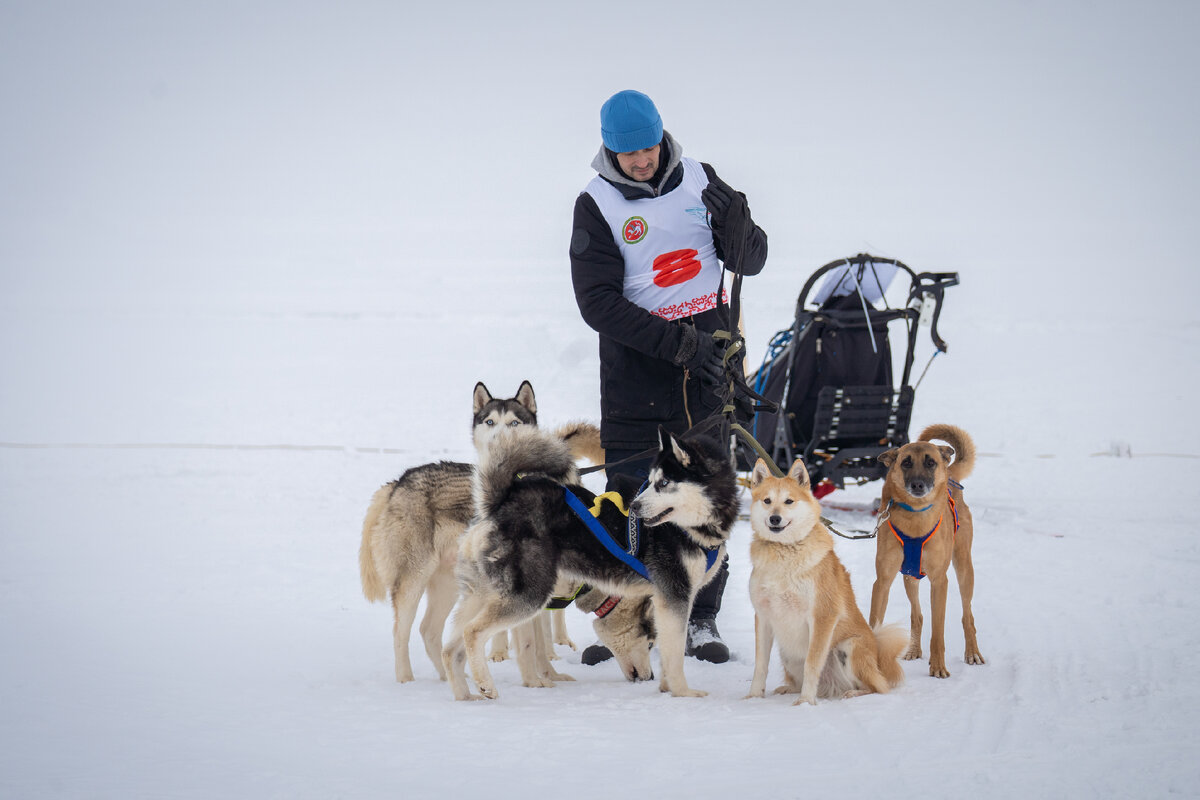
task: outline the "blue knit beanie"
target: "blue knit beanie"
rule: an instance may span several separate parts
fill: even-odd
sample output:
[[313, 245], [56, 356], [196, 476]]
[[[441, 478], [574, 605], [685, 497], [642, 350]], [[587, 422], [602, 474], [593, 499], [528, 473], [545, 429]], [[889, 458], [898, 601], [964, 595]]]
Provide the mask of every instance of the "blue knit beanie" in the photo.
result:
[[627, 153], [652, 147], [660, 143], [663, 137], [663, 124], [655, 105], [647, 95], [633, 90], [622, 90], [607, 100], [601, 108], [601, 132], [604, 146], [615, 153]]

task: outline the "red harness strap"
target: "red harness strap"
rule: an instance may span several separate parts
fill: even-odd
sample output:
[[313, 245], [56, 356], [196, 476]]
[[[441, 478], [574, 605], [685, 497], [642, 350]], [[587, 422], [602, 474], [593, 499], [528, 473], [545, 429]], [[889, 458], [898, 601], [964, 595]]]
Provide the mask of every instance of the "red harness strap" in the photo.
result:
[[616, 606], [620, 601], [621, 598], [616, 596], [609, 596], [594, 612], [598, 619], [603, 618], [609, 614]]

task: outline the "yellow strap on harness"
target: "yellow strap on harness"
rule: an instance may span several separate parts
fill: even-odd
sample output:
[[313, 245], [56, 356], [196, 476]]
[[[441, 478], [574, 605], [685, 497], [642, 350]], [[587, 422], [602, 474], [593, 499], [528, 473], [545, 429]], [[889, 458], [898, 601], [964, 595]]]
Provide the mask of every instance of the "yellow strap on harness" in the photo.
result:
[[628, 518], [629, 512], [626, 508], [623, 499], [619, 493], [614, 491], [610, 491], [596, 496], [593, 504], [589, 511], [594, 517], [598, 518], [602, 510], [603, 501], [607, 500], [615, 505], [622, 514]]

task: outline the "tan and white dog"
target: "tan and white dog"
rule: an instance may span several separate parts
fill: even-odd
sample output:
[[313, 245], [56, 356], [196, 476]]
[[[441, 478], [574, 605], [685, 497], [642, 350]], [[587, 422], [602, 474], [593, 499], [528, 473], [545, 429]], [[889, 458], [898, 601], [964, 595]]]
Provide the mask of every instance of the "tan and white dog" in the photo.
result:
[[869, 627], [857, 605], [848, 573], [834, 551], [832, 535], [820, 521], [820, 507], [812, 494], [808, 474], [802, 462], [797, 459], [785, 477], [773, 477], [765, 461], [759, 458], [751, 475], [751, 524], [752, 528], [750, 593], [755, 612], [756, 650], [754, 672], [749, 697], [763, 697], [772, 647], [777, 641], [786, 681], [775, 693], [800, 693], [797, 703], [816, 704], [817, 697], [848, 697], [876, 692], [886, 693], [904, 680], [898, 658], [909, 642], [901, 626]]
[[[971, 554], [973, 523], [960, 482], [969, 476], [975, 464], [975, 447], [971, 438], [962, 428], [943, 424], [927, 426], [916, 441], [881, 454], [878, 460], [887, 466], [879, 513], [886, 520], [877, 537], [876, 578], [872, 593], [870, 620], [873, 625], [886, 613], [890, 588], [897, 572], [904, 572], [903, 583], [911, 608], [911, 637], [905, 660], [921, 659], [922, 619], [919, 596], [920, 578], [929, 576], [932, 613], [929, 667], [930, 676], [945, 678], [950, 675], [945, 663], [944, 629], [950, 564], [954, 566], [962, 603], [966, 664], [985, 664], [978, 647], [972, 607], [974, 576]], [[935, 439], [950, 443], [950, 447], [931, 444]]]
[[[393, 636], [396, 681], [408, 682], [414, 679], [409, 650], [409, 638], [422, 596], [426, 598], [426, 610], [420, 625], [420, 635], [426, 651], [443, 681], [446, 677], [441, 657], [443, 627], [459, 595], [453, 573], [458, 543], [474, 512], [472, 493], [475, 468], [469, 463], [440, 461], [412, 468], [374, 493], [363, 524], [359, 557], [363, 594], [373, 602], [391, 598], [394, 613]], [[499, 432], [537, 424], [537, 407], [532, 385], [524, 380], [513, 398], [494, 398], [482, 382], [473, 391], [472, 437], [477, 451], [482, 453]], [[556, 431], [575, 456], [603, 464], [598, 429], [590, 423], [566, 423]], [[520, 642], [518, 661], [534, 647], [535, 669], [564, 681], [566, 677], [552, 670], [548, 662], [552, 652], [543, 614], [540, 628]], [[596, 623], [597, 632], [603, 640], [610, 627], [619, 625], [614, 635], [621, 647], [627, 620]], [[573, 646], [567, 637], [561, 611], [555, 611], [554, 643]], [[629, 647], [648, 648], [647, 642], [629, 643]], [[530, 672], [526, 662], [522, 667], [523, 674]], [[507, 636], [502, 647], [507, 652]]]

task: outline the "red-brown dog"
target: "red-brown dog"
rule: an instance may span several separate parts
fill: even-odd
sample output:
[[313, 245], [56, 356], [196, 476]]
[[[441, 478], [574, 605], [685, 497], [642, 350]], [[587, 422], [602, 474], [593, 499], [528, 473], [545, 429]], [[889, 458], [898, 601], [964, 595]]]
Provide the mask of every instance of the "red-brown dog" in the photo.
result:
[[[948, 568], [953, 563], [962, 602], [966, 663], [985, 664], [977, 644], [975, 624], [971, 608], [974, 580], [971, 550], [973, 532], [972, 517], [963, 497], [961, 482], [973, 471], [976, 447], [968, 434], [956, 426], [940, 424], [927, 427], [919, 436], [919, 440], [881, 454], [878, 460], [888, 467], [880, 505], [882, 524], [877, 537], [876, 579], [873, 587], [869, 625], [879, 625], [886, 611], [890, 588], [897, 572], [904, 572], [904, 586], [911, 605], [910, 643], [905, 660], [921, 659], [922, 617], [919, 598], [920, 578], [929, 576], [932, 616], [929, 663], [931, 676], [945, 678], [950, 675], [945, 663], [944, 625], [948, 588]], [[931, 444], [934, 439], [949, 442], [950, 447]]]

